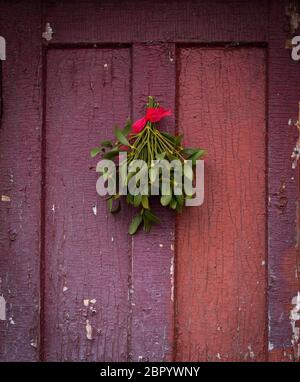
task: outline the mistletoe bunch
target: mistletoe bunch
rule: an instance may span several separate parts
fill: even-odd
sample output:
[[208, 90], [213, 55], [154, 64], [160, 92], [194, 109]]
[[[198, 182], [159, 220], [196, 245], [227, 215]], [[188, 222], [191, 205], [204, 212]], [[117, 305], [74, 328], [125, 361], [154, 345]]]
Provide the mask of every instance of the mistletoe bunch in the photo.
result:
[[[147, 186], [151, 187], [156, 180], [160, 181], [157, 194], [163, 207], [169, 208], [179, 213], [181, 212], [186, 200], [193, 196], [187, 195], [183, 189], [179, 196], [174, 191], [176, 184], [174, 173], [171, 167], [169, 180], [171, 187], [166, 194], [161, 186], [163, 174], [153, 171], [153, 161], [164, 161], [164, 163], [170, 163], [175, 160], [179, 160], [182, 163], [189, 159], [194, 166], [197, 160], [204, 156], [205, 150], [198, 148], [186, 148], [182, 145], [183, 135], [173, 135], [158, 129], [155, 125], [163, 118], [171, 115], [171, 111], [159, 106], [153, 97], [149, 96], [148, 99], [146, 115], [133, 124], [128, 120], [124, 128], [115, 127], [114, 132], [116, 138], [114, 142], [108, 140], [101, 142], [100, 146], [91, 150], [91, 156], [101, 155], [101, 158], [106, 159], [114, 160], [116, 165], [116, 174], [118, 175], [124, 165], [130, 170], [130, 164], [137, 160], [143, 160], [147, 165], [148, 170], [147, 179], [148, 179]], [[132, 194], [129, 189], [126, 196], [127, 203], [138, 209], [138, 213], [134, 216], [129, 228], [129, 234], [135, 234], [142, 224], [145, 232], [149, 232], [153, 224], [160, 222], [159, 218], [151, 211], [151, 200], [156, 196], [141, 192], [138, 194]], [[110, 212], [115, 213], [120, 210], [120, 199], [123, 195], [118, 191], [116, 194], [107, 196], [107, 201]], [[137, 175], [137, 169], [132, 172], [129, 171], [125, 178], [125, 182], [122, 186], [127, 186], [131, 179]], [[193, 169], [185, 168], [183, 175], [193, 181], [194, 175]], [[120, 154], [126, 152], [126, 161], [118, 161]], [[101, 175], [107, 179], [113, 176], [107, 171]], [[114, 180], [117, 184], [117, 175]]]

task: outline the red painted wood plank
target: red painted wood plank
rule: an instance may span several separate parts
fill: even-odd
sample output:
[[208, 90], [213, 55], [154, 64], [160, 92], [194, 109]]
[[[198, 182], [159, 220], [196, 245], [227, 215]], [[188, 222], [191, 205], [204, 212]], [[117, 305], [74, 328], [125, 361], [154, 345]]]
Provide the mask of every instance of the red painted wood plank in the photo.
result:
[[[174, 268], [173, 264], [174, 258], [174, 215], [168, 211], [164, 211], [159, 205], [154, 206], [161, 219], [161, 225], [154, 227], [150, 234], [140, 233], [132, 238], [132, 291], [131, 295], [132, 313], [131, 356], [134, 361], [157, 361], [168, 360], [172, 357], [173, 339], [173, 278]], [[164, 106], [175, 110], [175, 57], [173, 44], [145, 45], [134, 44], [133, 49], [133, 115], [135, 120], [144, 114], [144, 106], [148, 95], [156, 96], [157, 100]], [[175, 121], [174, 115], [161, 122], [160, 127], [174, 132], [174, 125]]]
[[188, 208], [177, 221], [176, 254], [176, 298], [177, 360], [209, 361], [260, 361], [266, 358], [266, 185], [266, 148], [266, 83], [265, 50], [260, 48], [182, 48], [179, 53], [178, 128], [185, 133], [188, 144], [207, 148], [205, 184], [205, 202], [203, 206]]
[[[0, 35], [6, 39], [7, 47], [7, 60], [2, 62], [3, 109], [0, 132], [0, 292], [6, 302], [6, 321], [0, 321], [0, 360], [5, 361], [34, 361], [38, 359], [39, 297], [39, 262], [41, 174], [40, 169], [40, 137], [42, 112], [41, 107], [41, 51], [40, 6], [39, 2], [5, 2], [0, 2]], [[3, 199], [2, 195], [10, 198]]]
[[65, 1], [61, 2], [49, 0], [46, 2], [44, 19], [52, 24], [55, 33], [51, 43], [106, 42], [138, 42], [161, 41], [200, 41], [204, 42], [225, 41], [266, 41], [268, 34], [268, 1], [264, 0], [241, 1], [197, 0], [167, 0], [154, 2], [150, 0], [102, 1], [89, 0]]
[[[292, 169], [290, 156], [298, 138], [297, 129], [287, 125], [289, 118], [297, 120], [298, 116], [298, 103], [300, 99], [300, 87], [299, 64], [291, 59], [291, 50], [284, 48], [286, 39], [290, 36], [285, 32], [288, 21], [285, 15], [285, 1], [273, 1], [270, 9], [269, 44], [268, 70], [269, 74], [268, 86], [269, 134], [269, 145], [268, 150], [269, 162], [268, 181], [269, 207], [268, 211], [269, 219], [268, 227], [269, 267], [269, 290], [268, 294], [269, 306], [269, 340], [270, 360], [290, 360], [299, 359], [299, 338], [296, 342], [291, 317], [291, 310], [295, 308], [295, 298], [300, 291], [299, 276], [299, 229], [297, 225], [299, 221], [299, 180], [298, 171]], [[300, 322], [295, 322], [296, 328]]]
[[46, 160], [45, 239], [45, 273], [43, 334], [44, 338], [44, 359], [50, 361], [76, 360], [103, 361], [127, 361], [128, 323], [129, 308], [128, 297], [128, 283], [130, 244], [127, 233], [129, 221], [125, 208], [116, 218], [108, 212], [105, 200], [97, 195], [95, 187], [97, 176], [89, 152], [92, 147], [103, 139], [113, 138], [112, 127], [117, 123], [123, 123], [130, 114], [131, 93], [130, 88], [130, 49], [89, 49], [49, 50], [47, 60]]

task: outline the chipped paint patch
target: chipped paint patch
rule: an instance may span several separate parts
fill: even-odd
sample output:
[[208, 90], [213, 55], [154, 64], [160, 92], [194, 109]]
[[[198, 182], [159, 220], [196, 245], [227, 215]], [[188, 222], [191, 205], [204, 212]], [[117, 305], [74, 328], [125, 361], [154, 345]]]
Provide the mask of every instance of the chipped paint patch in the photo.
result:
[[293, 307], [290, 312], [290, 319], [292, 328], [293, 336], [291, 341], [293, 345], [296, 345], [298, 343], [299, 339], [300, 329], [297, 323], [300, 319], [300, 293], [299, 291], [295, 297], [293, 297], [292, 302]]
[[159, 247], [162, 248], [163, 248], [163, 244], [159, 244]]
[[91, 300], [90, 299], [90, 303], [94, 305], [95, 304], [97, 300], [95, 298]]
[[265, 261], [264, 259], [261, 263], [262, 266], [265, 266]]
[[15, 325], [15, 323], [12, 317], [9, 318], [9, 322], [11, 325]]
[[268, 350], [271, 351], [274, 349], [274, 345], [270, 342], [268, 344]]
[[174, 244], [172, 243], [170, 247], [171, 251], [174, 251]]
[[86, 320], [86, 336], [88, 340], [92, 340], [92, 327], [89, 321], [90, 320]]
[[248, 347], [249, 355], [251, 359], [254, 359], [255, 357], [255, 355], [253, 351], [252, 352], [251, 344], [249, 344]]
[[171, 257], [170, 272], [171, 289], [171, 300], [173, 303], [174, 299], [174, 257]]
[[37, 340], [32, 339], [30, 343], [31, 346], [36, 349], [37, 347]]
[[83, 301], [83, 305], [87, 307], [88, 307], [89, 303], [89, 299], [84, 299]]
[[97, 216], [97, 206], [96, 205], [92, 207], [93, 214], [96, 216]]
[[4, 295], [0, 296], [0, 320], [6, 320], [6, 302], [3, 296]]
[[10, 197], [6, 195], [2, 195], [1, 197], [1, 201], [6, 202], [10, 202], [11, 200], [11, 198]]
[[66, 292], [68, 289], [68, 287], [66, 286], [63, 287], [63, 292]]

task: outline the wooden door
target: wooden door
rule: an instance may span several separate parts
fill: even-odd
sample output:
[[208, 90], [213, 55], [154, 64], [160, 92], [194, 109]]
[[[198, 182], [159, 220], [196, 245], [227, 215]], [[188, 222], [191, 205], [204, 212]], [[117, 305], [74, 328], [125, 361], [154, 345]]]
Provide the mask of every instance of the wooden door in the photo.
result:
[[[0, 354], [2, 360], [61, 361], [158, 361], [162, 360], [195, 361], [239, 361], [294, 360], [298, 358], [297, 315], [291, 314], [298, 309], [295, 298], [299, 290], [298, 273], [297, 220], [298, 176], [291, 166], [290, 156], [296, 140], [297, 130], [287, 126], [289, 118], [297, 119], [300, 88], [299, 67], [285, 47], [289, 35], [285, 11], [286, 1], [175, 1], [54, 1], [40, 2], [0, 2], [0, 33], [7, 41], [7, 60], [2, 62], [2, 105], [0, 139], [0, 252], [0, 294], [5, 302], [5, 319], [0, 321]], [[142, 232], [130, 238], [126, 231], [133, 212], [124, 205], [120, 215], [112, 216], [107, 212], [105, 201], [96, 194], [95, 162], [89, 156], [89, 150], [96, 142], [110, 137], [113, 124], [141, 116], [147, 95], [155, 95], [163, 105], [174, 110], [173, 116], [162, 123], [162, 127], [172, 132], [184, 132], [187, 144], [205, 146], [208, 151], [205, 167], [205, 203], [199, 207], [191, 207], [177, 217], [156, 207], [163, 223], [147, 235]], [[47, 22], [53, 30], [53, 36], [43, 34]]]

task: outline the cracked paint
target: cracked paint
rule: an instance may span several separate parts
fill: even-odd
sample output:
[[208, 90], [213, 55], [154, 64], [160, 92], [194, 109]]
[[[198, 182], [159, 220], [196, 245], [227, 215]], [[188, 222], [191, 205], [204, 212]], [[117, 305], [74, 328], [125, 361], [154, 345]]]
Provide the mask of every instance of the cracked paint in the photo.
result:
[[298, 292], [298, 293], [292, 300], [292, 305], [294, 306], [290, 312], [290, 318], [292, 329], [293, 334], [292, 339], [291, 341], [293, 345], [297, 344], [297, 343], [299, 340], [300, 329], [299, 328], [297, 325], [297, 323], [300, 319], [300, 292]]
[[92, 327], [89, 321], [90, 320], [86, 320], [86, 336], [88, 340], [92, 340]]
[[6, 320], [6, 302], [3, 296], [4, 295], [0, 296], [0, 320]]

